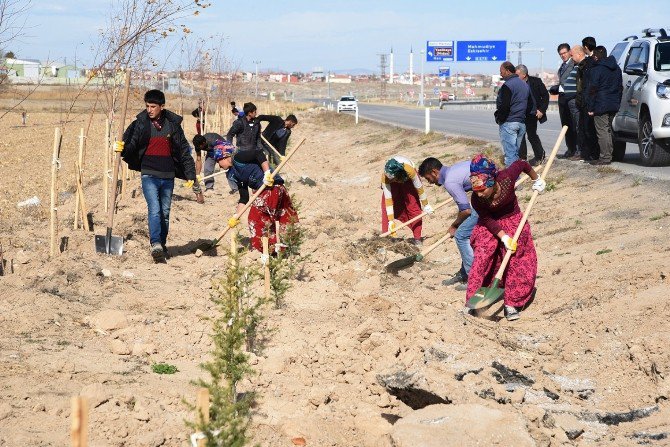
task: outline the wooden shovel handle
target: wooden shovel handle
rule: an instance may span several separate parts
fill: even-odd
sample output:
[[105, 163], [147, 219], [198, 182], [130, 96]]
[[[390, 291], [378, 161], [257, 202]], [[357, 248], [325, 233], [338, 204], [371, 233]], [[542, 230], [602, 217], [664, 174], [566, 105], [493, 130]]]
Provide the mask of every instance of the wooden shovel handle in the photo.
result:
[[448, 233], [442, 237], [437, 241], [422, 251], [420, 254], [422, 258], [426, 256], [436, 248], [443, 243], [449, 239], [453, 237], [450, 233]]
[[[291, 150], [280, 163], [271, 174], [273, 178], [277, 175], [293, 155], [301, 146], [307, 139], [303, 138], [294, 149]], [[232, 216], [238, 220], [251, 206], [257, 197], [265, 190], [266, 186], [264, 183], [253, 195], [245, 205], [242, 210]], [[221, 234], [218, 238], [214, 240], [212, 246], [215, 246], [227, 233], [231, 228], [229, 225]]]
[[[109, 203], [107, 221], [107, 228], [110, 229], [113, 227], [113, 221], [116, 204], [117, 190], [117, 185], [120, 161], [121, 161], [121, 152], [115, 152], [115, 157], [113, 167], [113, 171], [111, 185], [111, 202]], [[125, 83], [123, 97], [124, 99], [117, 137], [117, 141], [122, 141], [123, 137], [125, 122], [127, 114], [127, 110], [130, 87], [130, 70], [127, 70], [125, 76]]]
[[[544, 180], [556, 156], [561, 143], [568, 129], [568, 126], [563, 126], [561, 131], [555, 144], [548, 160], [540, 176]], [[513, 238], [514, 242], [518, 241], [520, 235], [527, 220], [531, 210], [539, 194], [540, 193], [534, 190], [530, 200], [525, 210], [521, 220], [517, 228]], [[501, 280], [513, 251], [507, 250], [500, 267], [494, 278], [500, 280]]]
[[[422, 211], [422, 213], [403, 223], [397, 226], [395, 230], [396, 231], [407, 226], [416, 221], [426, 216], [428, 214]], [[436, 211], [445, 205], [449, 203], [453, 202], [453, 198], [449, 196], [449, 198], [438, 204], [434, 207], [434, 211]], [[515, 189], [525, 182], [529, 177], [525, 175], [515, 183]], [[388, 231], [381, 234], [380, 233], [380, 237], [384, 237], [389, 235], [392, 233]], [[539, 165], [538, 168], [542, 168]]]
[[[283, 157], [274, 147], [261, 133], [261, 138], [266, 144], [274, 153], [275, 155], [281, 159]], [[299, 175], [295, 169], [291, 166], [288, 167], [292, 170], [294, 174]]]

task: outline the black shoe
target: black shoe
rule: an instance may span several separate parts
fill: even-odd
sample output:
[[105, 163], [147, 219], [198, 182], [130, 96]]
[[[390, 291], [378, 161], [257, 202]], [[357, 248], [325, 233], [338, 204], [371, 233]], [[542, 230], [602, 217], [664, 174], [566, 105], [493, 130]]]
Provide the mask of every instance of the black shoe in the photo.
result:
[[442, 285], [447, 286], [455, 285], [461, 283], [467, 283], [467, 277], [463, 275], [461, 271], [459, 271], [450, 278], [442, 281]]
[[151, 250], [150, 252], [153, 259], [157, 263], [166, 261], [165, 260], [165, 253], [161, 244], [159, 243], [155, 243], [151, 245]]
[[589, 162], [591, 165], [596, 166], [602, 166], [611, 165], [611, 161], [607, 161], [600, 159], [596, 160], [593, 160]]
[[529, 164], [533, 167], [535, 167], [545, 162], [545, 155], [544, 155], [539, 159], [534, 157], [534, 158], [529, 161]]
[[574, 156], [575, 154], [575, 152], [569, 152], [569, 151], [565, 153], [557, 156], [557, 158], [562, 159], [567, 159]]

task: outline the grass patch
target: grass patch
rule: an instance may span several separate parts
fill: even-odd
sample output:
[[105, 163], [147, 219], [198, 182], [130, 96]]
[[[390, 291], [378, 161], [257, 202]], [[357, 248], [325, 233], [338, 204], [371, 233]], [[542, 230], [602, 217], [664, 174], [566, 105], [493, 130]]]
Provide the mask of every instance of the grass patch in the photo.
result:
[[642, 178], [640, 177], [635, 177], [632, 184], [632, 187], [636, 187], [641, 185], [642, 183]]
[[429, 133], [425, 134], [422, 135], [419, 139], [418, 145], [421, 146], [431, 143], [436, 142], [440, 142], [445, 140], [445, 136], [442, 133], [431, 131]]
[[610, 249], [604, 249], [596, 252], [596, 255], [600, 255], [610, 253], [613, 251]]
[[598, 167], [597, 168], [597, 172], [603, 174], [609, 174], [618, 173], [622, 172], [618, 169], [610, 166], [600, 166]]
[[650, 221], [654, 221], [659, 220], [666, 217], [670, 216], [670, 212], [669, 214], [666, 210], [662, 214], [649, 218]]
[[174, 365], [163, 363], [155, 363], [151, 365], [152, 371], [157, 374], [174, 374], [179, 371], [177, 367]]

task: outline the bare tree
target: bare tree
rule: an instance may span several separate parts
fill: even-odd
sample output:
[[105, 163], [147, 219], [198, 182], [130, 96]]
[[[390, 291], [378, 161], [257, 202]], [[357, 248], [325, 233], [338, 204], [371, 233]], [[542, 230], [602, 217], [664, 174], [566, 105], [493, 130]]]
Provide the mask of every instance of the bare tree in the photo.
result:
[[0, 0], [0, 48], [6, 48], [7, 44], [22, 36], [26, 28], [27, 12], [31, 5], [30, 0]]

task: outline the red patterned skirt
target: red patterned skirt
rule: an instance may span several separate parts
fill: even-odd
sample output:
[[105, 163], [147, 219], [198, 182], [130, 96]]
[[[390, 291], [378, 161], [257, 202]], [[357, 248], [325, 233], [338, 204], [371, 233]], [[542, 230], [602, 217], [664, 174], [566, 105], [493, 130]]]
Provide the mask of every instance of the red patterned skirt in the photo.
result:
[[[410, 179], [402, 183], [392, 182], [390, 187], [393, 200], [394, 218], [401, 222], [405, 222], [422, 213], [421, 203], [417, 191]], [[413, 233], [414, 239], [420, 239], [422, 231], [422, 218], [407, 226]], [[386, 232], [388, 228], [388, 217], [386, 213], [385, 199], [382, 193], [381, 203], [382, 215], [382, 232]]]
[[[504, 304], [519, 307], [524, 306], [531, 298], [535, 284], [537, 269], [537, 256], [533, 241], [529, 224], [526, 221], [517, 243], [517, 250], [511, 257], [499, 286], [504, 288]], [[490, 286], [506, 252], [505, 245], [484, 226], [478, 224], [474, 227], [470, 240], [474, 253], [474, 259], [468, 279], [468, 285], [466, 295], [466, 303], [479, 288]], [[521, 212], [497, 221], [508, 235], [513, 235], [522, 217]]]
[[280, 224], [280, 232], [284, 232], [287, 225], [298, 222], [298, 217], [296, 212], [293, 208], [290, 196], [284, 185], [276, 185], [270, 188], [266, 188], [253, 202], [249, 213], [248, 220], [251, 244], [251, 248], [263, 252], [262, 237], [265, 236], [269, 237], [270, 249], [270, 253], [274, 253], [274, 246], [277, 240], [275, 226], [277, 220]]

